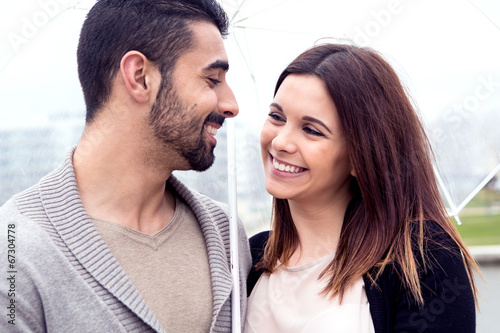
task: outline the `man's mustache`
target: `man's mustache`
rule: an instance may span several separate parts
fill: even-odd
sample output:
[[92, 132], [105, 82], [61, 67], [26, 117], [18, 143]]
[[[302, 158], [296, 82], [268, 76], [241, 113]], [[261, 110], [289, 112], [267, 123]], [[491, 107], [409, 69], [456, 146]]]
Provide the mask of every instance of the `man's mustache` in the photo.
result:
[[218, 124], [222, 126], [225, 120], [225, 117], [214, 111], [208, 115], [204, 123], [211, 122]]

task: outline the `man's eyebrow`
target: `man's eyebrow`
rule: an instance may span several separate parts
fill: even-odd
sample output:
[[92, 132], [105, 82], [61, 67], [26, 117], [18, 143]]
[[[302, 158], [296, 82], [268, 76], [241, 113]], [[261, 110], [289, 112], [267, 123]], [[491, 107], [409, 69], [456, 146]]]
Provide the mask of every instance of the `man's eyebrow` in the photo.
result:
[[306, 121], [313, 122], [317, 124], [318, 124], [323, 127], [331, 134], [333, 134], [332, 133], [328, 127], [321, 121], [315, 118], [308, 116], [303, 116], [302, 119]]
[[228, 71], [229, 67], [229, 65], [227, 61], [220, 60], [216, 60], [216, 61], [203, 68], [203, 71], [206, 72], [216, 69], [221, 69], [226, 72]]

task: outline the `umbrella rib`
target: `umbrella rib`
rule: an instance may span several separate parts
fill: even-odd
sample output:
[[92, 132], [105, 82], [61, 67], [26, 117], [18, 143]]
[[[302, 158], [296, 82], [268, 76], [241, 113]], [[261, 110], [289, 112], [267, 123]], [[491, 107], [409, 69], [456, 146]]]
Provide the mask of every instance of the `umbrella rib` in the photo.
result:
[[257, 100], [257, 103], [260, 107], [259, 93], [258, 95], [257, 86], [256, 80], [254, 75], [252, 66], [251, 65], [245, 56], [245, 53], [244, 53], [238, 40], [236, 38], [235, 40], [236, 44], [244, 60], [245, 64], [247, 68], [251, 78], [254, 84], [253, 85], [255, 91], [255, 95]]
[[434, 165], [433, 170], [434, 168], [434, 173], [438, 182], [439, 186], [440, 186], [447, 201], [450, 207], [451, 211], [452, 212], [448, 212], [449, 215], [454, 216], [458, 215], [458, 211], [456, 206], [453, 201], [451, 195], [447, 189], [441, 176], [437, 168]]
[[[232, 24], [236, 24], [248, 19], [249, 18], [253, 16], [258, 15], [262, 13], [284, 4], [291, 1], [292, 0], [285, 0], [275, 5], [264, 9], [260, 11], [253, 13], [243, 18], [242, 18]], [[240, 6], [237, 11], [242, 7]], [[244, 0], [242, 4], [245, 2]]]
[[499, 172], [500, 172], [500, 164], [498, 164], [488, 175], [469, 195], [457, 208], [457, 214], [477, 195], [480, 190], [482, 190], [485, 185]]
[[272, 32], [284, 33], [291, 34], [297, 34], [313, 36], [317, 36], [317, 34], [305, 32], [295, 31], [291, 31], [275, 29], [264, 28], [254, 27], [240, 25], [238, 26], [234, 26], [234, 28], [239, 29], [248, 29], [265, 31]]
[[255, 77], [254, 77], [252, 69], [249, 63], [244, 55], [246, 55], [245, 54], [242, 49], [240, 44], [236, 38], [235, 41], [241, 54], [243, 55], [243, 58], [247, 67], [247, 68], [250, 73], [252, 79], [255, 85]]
[[482, 10], [474, 3], [470, 0], [467, 1], [480, 13], [498, 29], [500, 30], [500, 26], [488, 15]]
[[246, 0], [243, 0], [238, 6], [235, 12], [230, 20], [232, 22], [236, 17], [239, 13], [243, 5], [245, 4]]

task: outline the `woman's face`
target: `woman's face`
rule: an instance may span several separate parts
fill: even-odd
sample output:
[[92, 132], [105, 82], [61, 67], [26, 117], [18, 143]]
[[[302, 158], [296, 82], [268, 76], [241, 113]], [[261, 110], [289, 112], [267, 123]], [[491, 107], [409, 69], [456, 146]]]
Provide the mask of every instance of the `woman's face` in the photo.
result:
[[316, 203], [327, 202], [349, 194], [351, 175], [351, 168], [348, 156], [343, 129], [339, 119], [336, 107], [323, 82], [315, 76], [291, 74], [285, 79], [279, 89], [270, 107], [269, 115], [263, 127], [260, 138], [265, 175], [265, 183], [267, 191], [274, 197], [296, 201], [311, 201]]

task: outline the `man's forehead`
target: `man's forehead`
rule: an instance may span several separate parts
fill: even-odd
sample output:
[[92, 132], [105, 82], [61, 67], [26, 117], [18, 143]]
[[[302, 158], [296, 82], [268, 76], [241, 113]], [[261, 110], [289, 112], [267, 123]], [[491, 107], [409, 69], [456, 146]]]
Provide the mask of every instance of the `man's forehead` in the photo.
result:
[[223, 39], [217, 27], [212, 23], [200, 21], [202, 22], [195, 22], [190, 24], [194, 39], [193, 42], [193, 47], [180, 58], [185, 57], [187, 61], [192, 61], [197, 64], [198, 68], [204, 71], [221, 70], [226, 71], [229, 69], [229, 65], [226, 51], [224, 46]]

